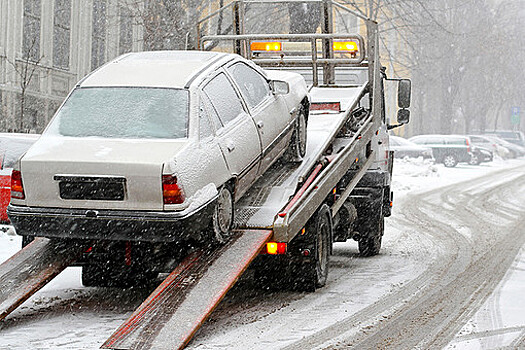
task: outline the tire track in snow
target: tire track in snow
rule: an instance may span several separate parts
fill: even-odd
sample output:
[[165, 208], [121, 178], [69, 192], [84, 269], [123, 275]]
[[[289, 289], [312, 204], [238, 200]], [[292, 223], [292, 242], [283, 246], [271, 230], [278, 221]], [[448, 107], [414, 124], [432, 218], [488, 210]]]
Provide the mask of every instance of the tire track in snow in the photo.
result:
[[[481, 207], [476, 202], [483, 203], [484, 212], [501, 214], [499, 208], [500, 202], [509, 202], [512, 193], [519, 193], [524, 186], [523, 166], [513, 169], [500, 171], [478, 179], [409, 197], [404, 203], [402, 220], [407, 226], [426, 228], [422, 233], [430, 236], [438, 247], [443, 247], [438, 258], [424, 273], [395, 294], [386, 297], [361, 312], [355, 314], [345, 320], [312, 335], [286, 348], [287, 349], [316, 348], [345, 349], [349, 348], [364, 349], [390, 348], [394, 349], [417, 348], [438, 348], [446, 345], [495, 288], [510, 266], [520, 247], [525, 241], [525, 235], [521, 228], [525, 220], [523, 206], [516, 208], [506, 208], [511, 212], [504, 221], [514, 221], [510, 231], [503, 230], [499, 223], [495, 225], [489, 221], [479, 219], [483, 213], [475, 209]], [[476, 235], [472, 241], [458, 234], [454, 226], [465, 223], [472, 226]], [[434, 215], [439, 208], [437, 197], [461, 200], [445, 200], [447, 206], [453, 205], [456, 209], [442, 215]], [[475, 196], [465, 195], [469, 188], [475, 187], [479, 183], [484, 184], [487, 189]], [[404, 300], [412, 294], [412, 300], [401, 307], [393, 299]], [[500, 177], [517, 172], [520, 176], [510, 176], [508, 182], [502, 182]], [[443, 218], [452, 220], [453, 225], [442, 223]], [[387, 316], [379, 317], [390, 309], [395, 309]], [[493, 186], [487, 179], [499, 179]], [[355, 327], [361, 327], [360, 334], [355, 335]]]

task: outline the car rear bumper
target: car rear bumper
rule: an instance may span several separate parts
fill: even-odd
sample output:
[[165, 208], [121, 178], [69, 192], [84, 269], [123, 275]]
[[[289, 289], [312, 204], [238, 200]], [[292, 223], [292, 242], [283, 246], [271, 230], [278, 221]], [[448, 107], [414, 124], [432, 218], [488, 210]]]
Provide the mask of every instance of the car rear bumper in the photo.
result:
[[113, 210], [95, 210], [33, 207], [9, 205], [6, 211], [18, 235], [29, 236], [83, 239], [117, 240], [134, 241], [165, 242], [175, 242], [187, 239], [201, 239], [202, 231], [206, 229], [209, 224], [215, 204], [216, 196], [208, 202], [194, 210], [186, 210], [178, 212], [157, 212]]

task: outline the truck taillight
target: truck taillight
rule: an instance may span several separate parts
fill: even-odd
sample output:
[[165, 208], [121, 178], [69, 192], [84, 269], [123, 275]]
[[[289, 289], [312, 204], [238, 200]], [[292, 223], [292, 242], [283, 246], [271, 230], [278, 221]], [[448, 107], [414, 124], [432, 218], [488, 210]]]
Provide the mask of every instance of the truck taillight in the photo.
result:
[[21, 171], [17, 170], [13, 170], [11, 176], [11, 197], [17, 199], [25, 199], [25, 197], [22, 180]]
[[164, 204], [182, 204], [185, 199], [184, 194], [181, 188], [177, 183], [177, 177], [173, 175], [162, 175], [162, 179], [163, 195]]
[[266, 245], [266, 250], [263, 252], [270, 255], [279, 255], [286, 254], [287, 248], [287, 243], [283, 242], [268, 242]]

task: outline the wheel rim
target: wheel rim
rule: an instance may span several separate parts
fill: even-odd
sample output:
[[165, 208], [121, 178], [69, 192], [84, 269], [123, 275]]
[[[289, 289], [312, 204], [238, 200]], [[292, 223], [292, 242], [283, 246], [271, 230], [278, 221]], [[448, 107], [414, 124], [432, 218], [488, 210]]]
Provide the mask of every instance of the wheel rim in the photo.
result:
[[450, 156], [446, 156], [444, 160], [444, 164], [447, 166], [453, 166], [455, 164], [455, 160], [454, 157]]
[[217, 206], [217, 225], [219, 230], [221, 234], [227, 233], [230, 228], [232, 220], [232, 213], [233, 207], [231, 195], [229, 191], [225, 189], [222, 189], [219, 195]]

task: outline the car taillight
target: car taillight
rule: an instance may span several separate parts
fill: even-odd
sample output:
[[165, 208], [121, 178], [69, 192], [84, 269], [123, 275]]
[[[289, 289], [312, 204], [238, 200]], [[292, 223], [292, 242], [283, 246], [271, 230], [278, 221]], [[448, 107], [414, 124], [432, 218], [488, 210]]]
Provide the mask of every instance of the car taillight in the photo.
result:
[[185, 198], [182, 190], [177, 183], [177, 177], [173, 175], [162, 175], [163, 196], [164, 204], [182, 204]]
[[25, 197], [22, 180], [21, 172], [18, 170], [13, 170], [11, 176], [11, 196], [12, 198], [21, 199], [25, 199]]
[[468, 139], [464, 140], [466, 141], [467, 151], [467, 152], [471, 152], [470, 144], [469, 143]]

